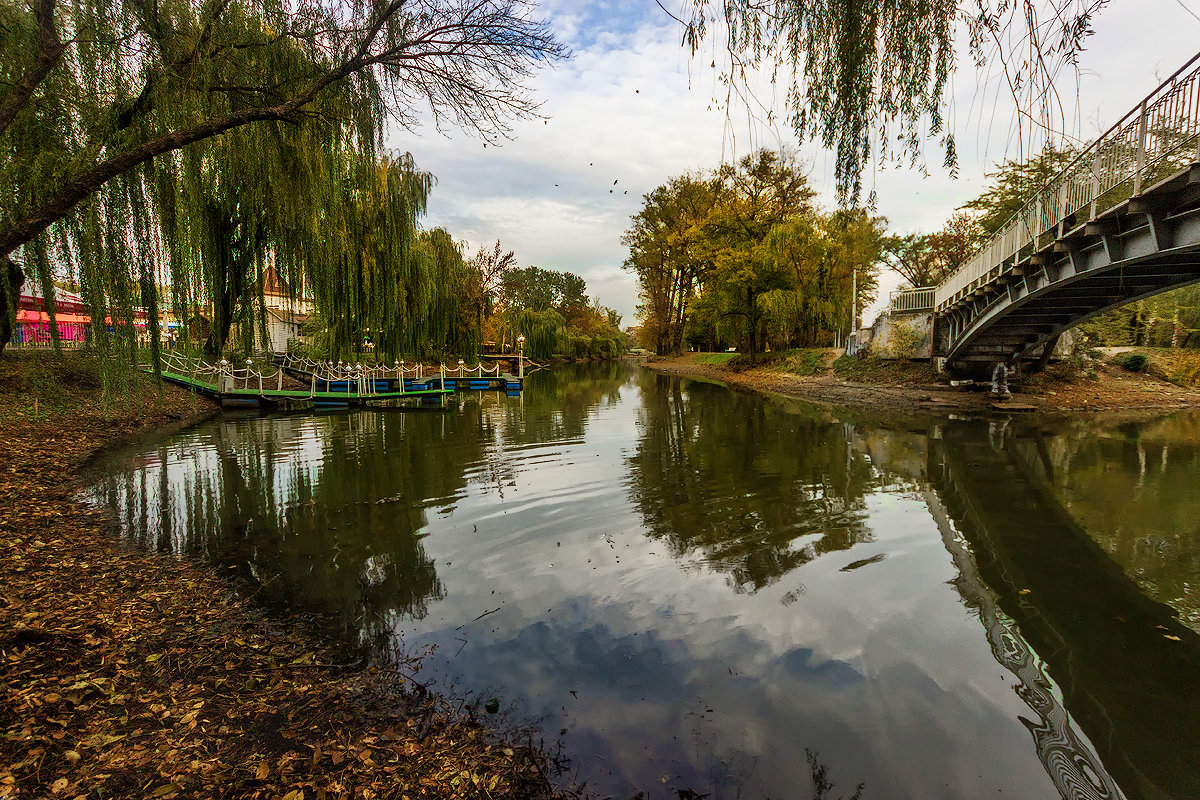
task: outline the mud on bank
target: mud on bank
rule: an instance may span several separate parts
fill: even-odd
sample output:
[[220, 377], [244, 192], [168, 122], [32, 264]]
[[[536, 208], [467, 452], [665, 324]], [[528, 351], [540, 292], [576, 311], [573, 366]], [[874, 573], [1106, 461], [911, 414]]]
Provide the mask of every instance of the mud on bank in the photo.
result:
[[5, 568], [0, 601], [0, 645], [4, 698], [0, 710], [0, 797], [301, 797], [520, 798], [565, 797], [550, 784], [551, 760], [530, 738], [508, 742], [475, 719], [477, 708], [424, 690], [409, 664], [399, 671], [369, 665], [322, 636], [314, 620], [264, 615], [231, 580], [199, 565], [121, 549], [104, 514], [86, 509], [74, 498], [78, 471], [98, 450], [133, 435], [199, 420], [213, 408], [181, 390], [138, 379], [137, 391], [104, 403], [99, 372], [84, 359], [0, 358], [0, 558]]
[[[955, 388], [928, 363], [840, 357], [841, 350], [796, 350], [762, 355], [752, 365], [747, 357], [722, 354], [686, 354], [676, 357], [655, 357], [644, 362], [648, 368], [665, 373], [708, 378], [751, 390], [793, 397], [826, 406], [863, 406], [895, 411], [930, 410], [991, 410], [993, 403], [984, 384]], [[1098, 410], [1139, 409], [1169, 409], [1200, 406], [1200, 389], [1180, 387], [1150, 373], [1135, 373], [1103, 361], [1094, 361], [1081, 369], [1078, 365], [1053, 364], [1043, 373], [1013, 379], [1011, 404], [1044, 414]]]

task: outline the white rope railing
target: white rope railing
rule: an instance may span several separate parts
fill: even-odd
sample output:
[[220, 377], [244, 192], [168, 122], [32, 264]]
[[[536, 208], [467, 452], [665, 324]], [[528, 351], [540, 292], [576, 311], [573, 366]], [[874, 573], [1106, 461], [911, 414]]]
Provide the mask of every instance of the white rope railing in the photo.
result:
[[204, 383], [215, 386], [221, 393], [237, 391], [255, 391], [262, 396], [266, 390], [282, 390], [284, 373], [282, 368], [265, 371], [256, 368], [252, 360], [248, 359], [243, 367], [236, 367], [225, 359], [213, 365], [198, 357], [192, 357], [177, 353], [166, 353], [160, 358], [165, 370], [179, 376], [187, 378], [194, 384]]
[[481, 362], [470, 368], [460, 361], [457, 366], [449, 367], [443, 363], [432, 366], [419, 363], [411, 365], [400, 359], [389, 365], [322, 361], [286, 354], [283, 359], [283, 366], [288, 369], [331, 376], [333, 380], [357, 379], [362, 376], [384, 379], [411, 379], [423, 381], [426, 377], [445, 376], [460, 378], [476, 378], [499, 377], [501, 373], [500, 364], [486, 365]]
[[1193, 66], [1200, 57], [1199, 52], [1073, 160], [979, 249], [969, 261], [942, 281], [936, 289], [936, 308], [940, 311], [999, 276], [1010, 259], [1019, 259], [1026, 248], [1035, 250], [1131, 196], [1140, 196], [1144, 187], [1200, 159], [1200, 66]]

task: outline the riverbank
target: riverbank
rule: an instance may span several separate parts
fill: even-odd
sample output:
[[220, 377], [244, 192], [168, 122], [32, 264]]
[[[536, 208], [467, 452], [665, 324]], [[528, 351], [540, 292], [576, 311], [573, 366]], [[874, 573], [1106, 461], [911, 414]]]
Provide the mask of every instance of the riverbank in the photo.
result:
[[[952, 386], [948, 375], [939, 375], [929, 363], [848, 358], [835, 349], [787, 351], [763, 354], [751, 365], [748, 358], [731, 354], [688, 353], [677, 357], [654, 357], [643, 363], [658, 372], [716, 380], [750, 390], [793, 397], [825, 406], [867, 406], [888, 410], [993, 410], [996, 403], [989, 395], [987, 384]], [[1132, 372], [1107, 360], [1097, 359], [1081, 363], [1052, 364], [1044, 372], [1012, 380], [1012, 399], [1001, 405], [1017, 410], [1045, 413], [1133, 409], [1170, 409], [1200, 406], [1200, 388], [1179, 386], [1151, 372]]]
[[98, 366], [84, 357], [6, 356], [0, 362], [0, 557], [5, 565], [5, 586], [0, 601], [0, 656], [3, 660], [4, 698], [0, 719], [0, 797], [280, 797], [557, 798], [548, 779], [549, 759], [532, 743], [507, 742], [476, 720], [482, 709], [426, 691], [414, 678], [419, 661], [395, 669], [372, 666], [322, 636], [314, 620], [263, 615], [231, 580], [200, 565], [121, 549], [105, 514], [87, 509], [75, 497], [79, 471], [101, 448], [150, 431], [190, 424], [214, 412], [215, 407], [175, 387], [159, 388], [146, 376], [123, 376], [137, 385], [105, 402]]

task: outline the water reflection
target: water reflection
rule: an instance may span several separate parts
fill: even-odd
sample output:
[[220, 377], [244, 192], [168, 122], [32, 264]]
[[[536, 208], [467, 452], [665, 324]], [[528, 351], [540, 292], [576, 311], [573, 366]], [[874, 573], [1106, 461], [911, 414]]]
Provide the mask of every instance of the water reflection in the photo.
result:
[[816, 414], [795, 414], [755, 397], [701, 382], [682, 383], [673, 377], [646, 372], [641, 377], [643, 404], [638, 414], [639, 441], [629, 464], [630, 495], [649, 536], [666, 541], [671, 553], [680, 557], [698, 554], [706, 564], [727, 573], [736, 591], [756, 591], [824, 553], [840, 551], [872, 539], [863, 497], [878, 484], [868, 459], [853, 450], [840, 427]]
[[1200, 750], [1200, 637], [1176, 619], [1167, 602], [1195, 626], [1200, 541], [1200, 414], [1145, 421], [1096, 417], [1052, 423], [934, 418], [885, 421], [861, 413], [837, 415], [610, 364], [534, 373], [523, 397], [463, 394], [448, 413], [376, 411], [349, 414], [223, 418], [163, 441], [112, 454], [99, 465], [95, 494], [119, 513], [128, 536], [153, 549], [196, 555], [240, 569], [278, 601], [332, 615], [349, 638], [385, 648], [399, 631], [410, 646], [435, 648], [428, 669], [468, 691], [493, 693], [562, 737], [590, 787], [613, 795], [693, 789], [713, 797], [806, 796], [805, 748], [816, 749], [843, 791], [863, 780], [870, 798], [1196, 797], [1200, 790], [1185, 754]]
[[[1073, 426], [1044, 430], [1038, 426], [992, 425], [985, 439], [975, 426], [947, 426], [930, 451], [938, 467], [934, 483], [972, 552], [980, 575], [994, 593], [999, 610], [1016, 622], [1022, 637], [1044, 660], [1043, 672], [1057, 684], [1067, 710], [1093, 743], [1108, 771], [1131, 796], [1200, 797], [1200, 777], [1183, 753], [1200, 752], [1200, 636], [1180, 623], [1171, 608], [1156, 601], [1101, 547], [1055, 490], [1055, 477], [1066, 473], [1073, 454], [1096, 452], [1104, 431]], [[1030, 727], [1048, 769], [1061, 786], [1088, 785], [1091, 795], [1079, 791], [1065, 796], [1112, 796], [1116, 791], [1104, 773], [1082, 768], [1079, 745], [1052, 719], [1059, 702], [1051, 692], [1032, 680], [1029, 687], [1039, 691], [1027, 701], [1043, 716], [1041, 725]], [[1127, 502], [1128, 495], [1092, 495], [1091, 520]], [[1127, 468], [1127, 479], [1162, 485], [1172, 478], [1166, 470], [1154, 476]], [[1068, 498], [1088, 485], [1094, 462], [1078, 483], [1064, 482]], [[1159, 560], [1158, 571], [1177, 574], [1195, 566]], [[1198, 473], [1192, 471], [1189, 496], [1179, 495], [1181, 504], [1193, 503]], [[1153, 515], [1140, 535], [1153, 536], [1161, 515]], [[1109, 471], [1132, 464], [1114, 458], [1107, 462]], [[1191, 416], [1165, 424], [1191, 426]], [[1128, 435], [1134, 422], [1118, 427]]]

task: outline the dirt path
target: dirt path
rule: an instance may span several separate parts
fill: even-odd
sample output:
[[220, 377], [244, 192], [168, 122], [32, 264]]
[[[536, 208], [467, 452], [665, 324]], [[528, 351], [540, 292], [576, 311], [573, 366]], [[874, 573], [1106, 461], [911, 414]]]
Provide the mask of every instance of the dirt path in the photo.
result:
[[[821, 405], [874, 407], [886, 410], [993, 410], [995, 403], [984, 385], [957, 388], [950, 386], [945, 376], [936, 376], [927, 365], [908, 365], [899, 370], [885, 364], [859, 363], [841, 372], [833, 370], [831, 358], [827, 360], [829, 372], [817, 375], [798, 375], [770, 365], [744, 369], [700, 363], [691, 355], [674, 358], [654, 358], [644, 363], [646, 367], [660, 372], [718, 380], [741, 388], [798, 398]], [[1094, 410], [1139, 409], [1170, 409], [1200, 406], [1200, 390], [1183, 388], [1146, 374], [1132, 373], [1112, 365], [1095, 364], [1095, 377], [1068, 377], [1063, 369], [1052, 369], [1019, 385], [1014, 384], [1010, 408], [1048, 414]]]

